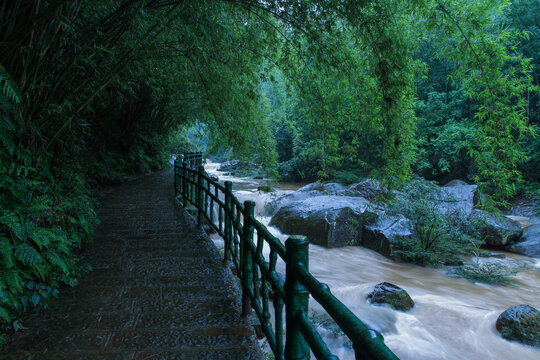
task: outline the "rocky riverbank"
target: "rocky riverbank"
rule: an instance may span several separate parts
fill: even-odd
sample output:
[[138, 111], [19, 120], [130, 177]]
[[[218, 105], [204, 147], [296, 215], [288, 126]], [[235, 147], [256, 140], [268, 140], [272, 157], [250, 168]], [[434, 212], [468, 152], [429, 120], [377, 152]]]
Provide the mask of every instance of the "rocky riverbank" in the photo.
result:
[[[450, 220], [454, 220], [454, 227], [467, 226], [471, 228], [462, 230], [473, 234], [478, 241], [478, 245], [486, 248], [505, 250], [533, 257], [540, 257], [540, 217], [516, 217], [490, 213], [477, 208], [481, 199], [477, 186], [460, 181], [453, 181], [441, 187], [419, 183], [420, 189], [409, 189], [409, 193], [390, 192], [376, 180], [369, 179], [347, 187], [336, 183], [312, 183], [292, 193], [280, 197], [269, 203], [267, 208], [272, 217], [270, 224], [285, 233], [298, 233], [307, 235], [311, 242], [329, 248], [350, 245], [357, 245], [369, 248], [389, 257], [395, 257], [396, 246], [404, 241], [416, 241], [422, 231], [427, 235], [435, 236], [437, 224], [451, 224]], [[434, 224], [422, 223], [419, 215], [431, 216]], [[399, 202], [397, 207], [387, 202], [389, 198], [408, 200]], [[410, 211], [409, 206], [423, 206], [423, 209]], [[411, 204], [420, 201], [419, 205]], [[433, 229], [425, 228], [434, 225]], [[425, 211], [423, 215], [417, 211]]]

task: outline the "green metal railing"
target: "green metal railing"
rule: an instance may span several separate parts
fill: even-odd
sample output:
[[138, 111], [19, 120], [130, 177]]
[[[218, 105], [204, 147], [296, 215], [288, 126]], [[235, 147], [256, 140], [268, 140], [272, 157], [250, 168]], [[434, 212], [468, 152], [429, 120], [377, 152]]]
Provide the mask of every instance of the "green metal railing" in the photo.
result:
[[[309, 273], [308, 248], [309, 242], [305, 236], [292, 236], [287, 239], [284, 245], [275, 237], [254, 216], [255, 203], [247, 200], [243, 204], [233, 195], [231, 182], [227, 181], [222, 185], [210, 179], [202, 167], [202, 153], [189, 153], [176, 160], [174, 165], [175, 181], [175, 195], [184, 206], [193, 205], [197, 208], [197, 221], [200, 226], [204, 220], [224, 239], [224, 260], [233, 262], [242, 285], [242, 315], [246, 316], [254, 310], [276, 359], [310, 359], [310, 350], [317, 359], [339, 359], [331, 353], [308, 316], [308, 301], [310, 296], [321, 305], [352, 342], [356, 359], [398, 359], [384, 343], [383, 338], [377, 331], [370, 329], [360, 320], [340, 301], [332, 295], [327, 285], [321, 283]], [[281, 280], [276, 268], [278, 258], [282, 259], [286, 265], [285, 281]], [[262, 254], [265, 242], [269, 248], [269, 254], [267, 258]], [[274, 322], [271, 321], [271, 306], [274, 313]], [[273, 293], [273, 302], [269, 300]]]

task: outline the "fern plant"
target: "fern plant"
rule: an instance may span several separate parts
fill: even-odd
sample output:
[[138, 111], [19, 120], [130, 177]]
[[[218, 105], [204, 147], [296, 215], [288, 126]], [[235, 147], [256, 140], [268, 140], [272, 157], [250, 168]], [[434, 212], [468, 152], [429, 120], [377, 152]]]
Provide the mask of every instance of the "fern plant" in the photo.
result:
[[5, 68], [0, 64], [0, 93], [13, 103], [19, 104], [21, 101], [21, 95], [18, 87]]
[[85, 183], [84, 175], [66, 167], [57, 175], [51, 171], [47, 162], [35, 163], [32, 152], [20, 145], [26, 129], [18, 113], [13, 111], [20, 102], [20, 94], [4, 68], [0, 68], [0, 76], [2, 80], [0, 88], [0, 135], [0, 197], [0, 344], [4, 342], [6, 333], [9, 329], [16, 330], [23, 328], [20, 318], [24, 310], [47, 306], [49, 299], [57, 294], [62, 284], [73, 285], [77, 283], [77, 275], [87, 268], [80, 263], [76, 253], [86, 239], [90, 237], [96, 220], [95, 203], [91, 198]]

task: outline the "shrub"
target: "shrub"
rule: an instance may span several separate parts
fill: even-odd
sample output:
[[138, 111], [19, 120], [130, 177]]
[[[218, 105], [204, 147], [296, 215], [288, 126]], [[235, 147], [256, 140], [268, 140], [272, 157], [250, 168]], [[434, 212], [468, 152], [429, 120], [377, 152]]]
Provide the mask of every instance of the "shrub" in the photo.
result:
[[345, 185], [349, 185], [360, 182], [366, 178], [365, 171], [357, 169], [352, 169], [348, 170], [336, 170], [334, 177], [329, 181], [333, 182], [337, 182]]
[[481, 263], [477, 261], [477, 262], [470, 263], [458, 268], [452, 272], [473, 282], [478, 282], [492, 284], [510, 283], [511, 279], [510, 277], [516, 274], [520, 271], [515, 268], [510, 268], [500, 263], [495, 263], [491, 262]]
[[0, 181], [4, 190], [0, 197], [0, 344], [7, 329], [21, 329], [20, 316], [26, 310], [47, 306], [50, 298], [58, 293], [59, 287], [63, 284], [72, 286], [76, 284], [79, 273], [88, 268], [80, 264], [77, 254], [84, 243], [90, 236], [97, 218], [94, 209], [95, 204], [91, 199], [81, 176], [71, 172], [66, 172], [66, 178], [58, 179], [58, 182], [51, 182], [39, 171], [19, 164], [11, 170], [0, 165]]
[[448, 262], [452, 263], [459, 262], [459, 256], [472, 253], [475, 244], [479, 242], [473, 225], [462, 211], [454, 210], [442, 210], [436, 199], [450, 198], [450, 194], [446, 193], [434, 183], [421, 179], [414, 179], [404, 186], [401, 193], [397, 194], [389, 204], [388, 215], [402, 215], [411, 221], [414, 235], [412, 238], [400, 237], [393, 242], [393, 255], [402, 261], [412, 262], [422, 265], [436, 265]]

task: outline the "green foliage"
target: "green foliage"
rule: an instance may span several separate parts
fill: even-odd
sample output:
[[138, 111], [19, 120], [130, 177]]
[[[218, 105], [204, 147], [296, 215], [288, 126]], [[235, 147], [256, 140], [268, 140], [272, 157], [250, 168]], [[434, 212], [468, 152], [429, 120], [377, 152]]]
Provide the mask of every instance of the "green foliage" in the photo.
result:
[[426, 100], [419, 100], [416, 105], [416, 111], [418, 120], [417, 129], [418, 147], [416, 169], [422, 176], [428, 179], [446, 180], [455, 179], [467, 179], [472, 172], [472, 161], [467, 154], [468, 146], [476, 141], [474, 136], [473, 125], [463, 114], [463, 108], [466, 101], [464, 92], [459, 90], [453, 90], [449, 92], [428, 92]]
[[197, 121], [190, 126], [184, 126], [175, 131], [170, 133], [169, 144], [169, 152], [172, 154], [180, 154], [184, 152], [196, 151], [208, 154], [210, 150], [210, 135], [209, 125]]
[[[540, 12], [540, 2], [533, 0], [513, 0], [508, 17], [508, 24], [517, 31], [521, 31], [526, 33], [526, 37], [522, 38], [517, 48], [524, 56], [531, 59], [533, 84], [537, 87], [540, 85], [540, 28], [536, 14]], [[523, 139], [524, 149], [528, 155], [528, 159], [520, 167], [525, 180], [535, 183], [540, 182], [540, 136], [532, 134], [526, 134]], [[526, 109], [526, 114], [530, 125], [534, 127], [535, 134], [538, 134], [538, 126], [540, 126], [540, 93], [531, 90], [527, 92], [528, 105]]]
[[7, 98], [7, 100], [17, 104], [21, 102], [21, 96], [18, 87], [4, 67], [0, 65], [0, 93], [3, 97]]
[[473, 282], [478, 282], [490, 284], [507, 284], [511, 282], [511, 277], [519, 272], [519, 270], [510, 268], [500, 263], [488, 262], [474, 262], [460, 267], [454, 270], [454, 273], [467, 279]]
[[[536, 155], [535, 142], [527, 117], [529, 96], [535, 98], [537, 89], [531, 76], [531, 60], [523, 57], [523, 33], [501, 25], [510, 13], [515, 18], [520, 17], [509, 12], [508, 1], [497, 1], [486, 3], [435, 0], [406, 3], [399, 1], [360, 3], [354, 8], [345, 5], [335, 16], [334, 25], [328, 25], [316, 35], [318, 42], [329, 52], [323, 57], [319, 48], [303, 37], [281, 45], [279, 53], [287, 57], [262, 90], [275, 111], [273, 124], [280, 162], [279, 172], [289, 178], [326, 180], [335, 177], [338, 172], [359, 169], [371, 176], [377, 176], [392, 184], [399, 185], [409, 177], [411, 164], [422, 175], [435, 180], [468, 179], [480, 184], [484, 192], [493, 195], [491, 204], [500, 204], [515, 193], [515, 187], [520, 181], [520, 166], [533, 175], [537, 157], [526, 163], [529, 154]], [[528, 20], [520, 24], [512, 19], [518, 29], [535, 30]], [[324, 2], [323, 8], [331, 9], [333, 5]]]
[[518, 191], [520, 194], [530, 199], [537, 204], [535, 211], [536, 214], [540, 214], [540, 183], [531, 182], [527, 182], [520, 187]]
[[430, 19], [426, 25], [433, 30], [438, 37], [440, 46], [438, 53], [445, 57], [454, 64], [452, 79], [463, 88], [467, 96], [479, 105], [473, 114], [475, 142], [468, 144], [468, 155], [473, 161], [476, 169], [472, 178], [477, 183], [481, 183], [482, 189], [491, 192], [494, 203], [500, 203], [515, 193], [515, 184], [522, 179], [518, 167], [527, 157], [520, 145], [525, 135], [531, 131], [526, 119], [527, 92], [537, 90], [532, 84], [530, 59], [526, 59], [516, 49], [523, 34], [499, 26], [493, 19], [501, 16], [507, 10], [508, 2], [502, 1], [488, 5], [483, 3], [463, 1], [439, 1], [437, 7], [441, 17]]
[[471, 253], [474, 249], [473, 245], [479, 242], [473, 226], [462, 211], [455, 209], [442, 210], [438, 200], [444, 199], [449, 200], [453, 199], [449, 193], [445, 193], [442, 189], [433, 183], [425, 180], [416, 179], [409, 182], [403, 187], [402, 192], [395, 196], [389, 206], [388, 215], [403, 216], [411, 221], [415, 236], [411, 238], [400, 238], [394, 245], [393, 254], [403, 261], [414, 262], [423, 265], [436, 265], [447, 262], [457, 262], [456, 256]]
[[365, 172], [364, 172], [360, 170], [356, 170], [352, 169], [353, 170], [340, 170], [336, 171], [333, 179], [330, 180], [333, 182], [337, 182], [345, 185], [349, 185], [351, 184], [360, 182], [365, 179], [366, 175]]
[[23, 133], [14, 113], [0, 112], [0, 121], [13, 131], [7, 135], [11, 137], [7, 142], [7, 137], [0, 139], [0, 145], [10, 151], [0, 153], [0, 183], [3, 190], [0, 195], [0, 343], [7, 328], [17, 329], [22, 326], [18, 320], [21, 313], [28, 309], [47, 306], [49, 299], [58, 293], [58, 289], [62, 284], [75, 285], [78, 274], [87, 268], [80, 264], [76, 254], [84, 244], [92, 232], [96, 217], [94, 205], [81, 173], [66, 170], [52, 181], [49, 169], [38, 165], [37, 169], [30, 165], [31, 159], [29, 152], [19, 149], [11, 149], [17, 138]]
[[[537, 15], [540, 11], [540, 3], [536, 0], [513, 0], [507, 17], [508, 24], [517, 31], [524, 32], [526, 35], [517, 46], [517, 50], [526, 57], [531, 59], [531, 63], [533, 67], [532, 74], [533, 80], [533, 84], [537, 86], [540, 85], [540, 28]], [[530, 124], [535, 124], [537, 127], [540, 123], [540, 92], [529, 91], [527, 94], [528, 105], [527, 110], [527, 114]]]

